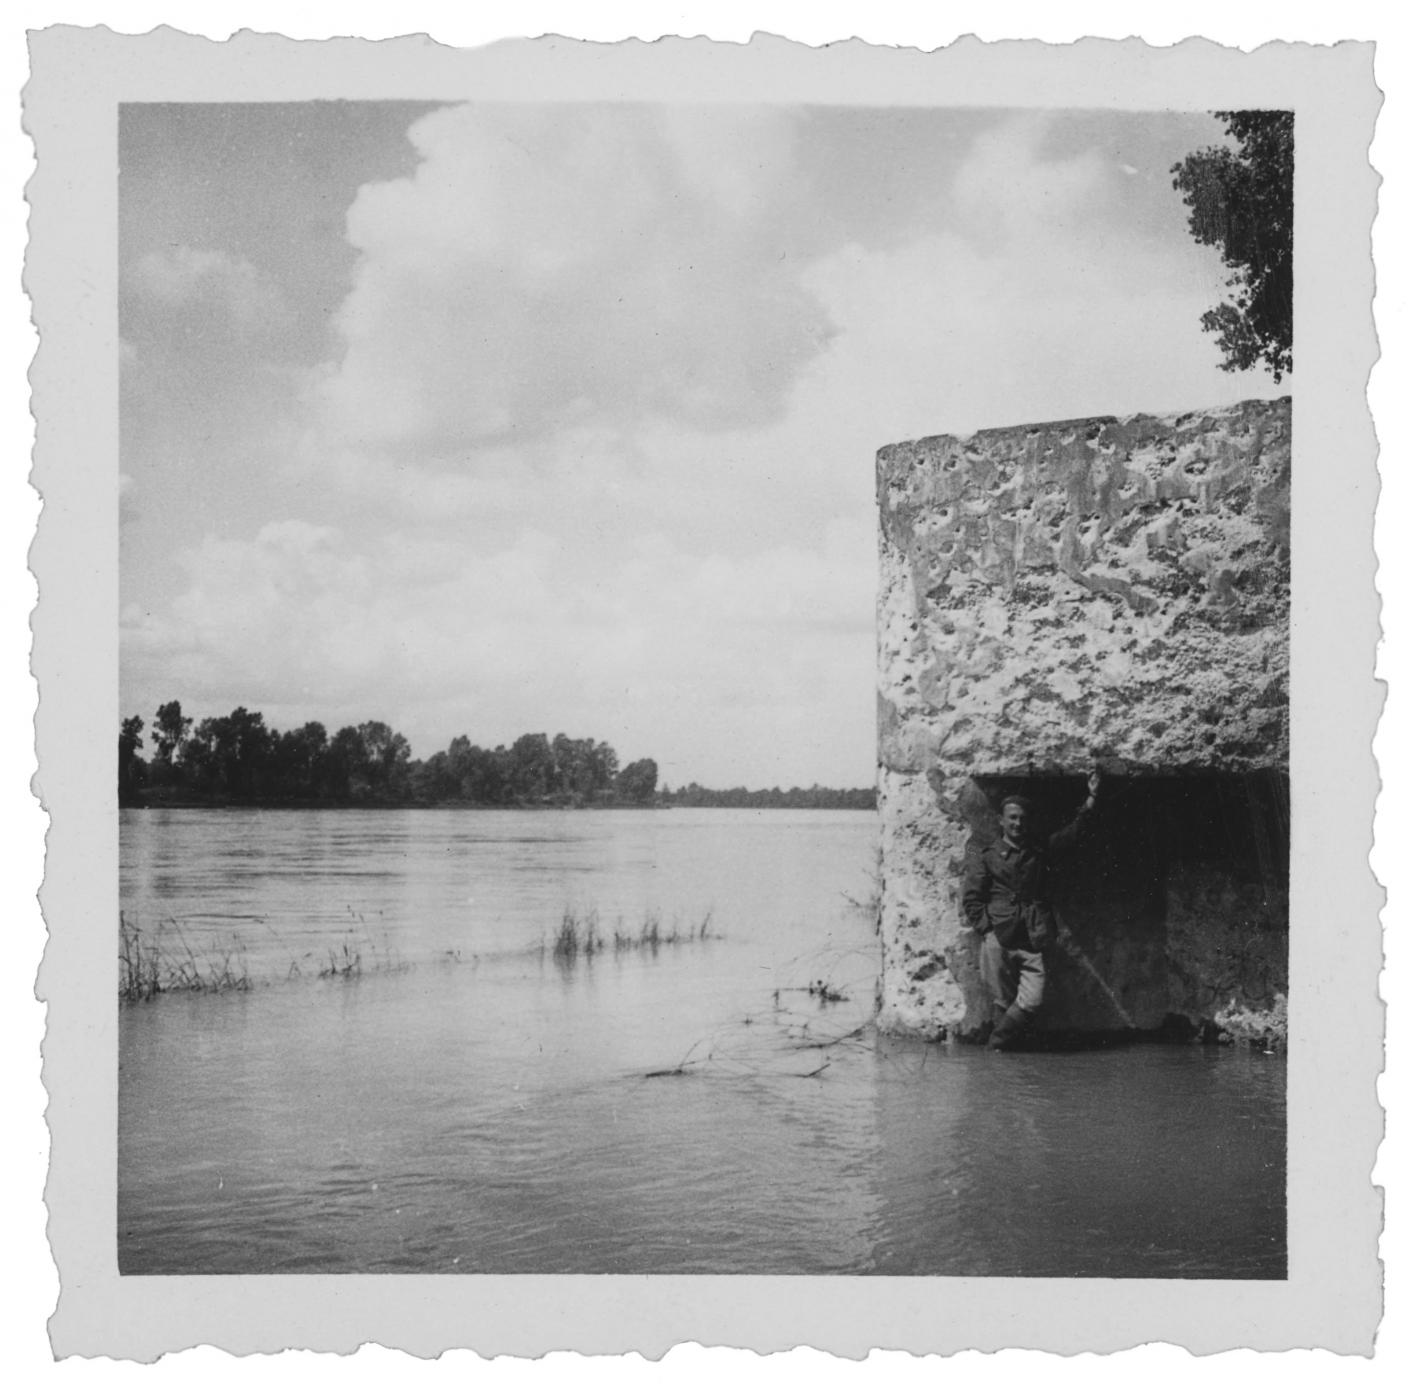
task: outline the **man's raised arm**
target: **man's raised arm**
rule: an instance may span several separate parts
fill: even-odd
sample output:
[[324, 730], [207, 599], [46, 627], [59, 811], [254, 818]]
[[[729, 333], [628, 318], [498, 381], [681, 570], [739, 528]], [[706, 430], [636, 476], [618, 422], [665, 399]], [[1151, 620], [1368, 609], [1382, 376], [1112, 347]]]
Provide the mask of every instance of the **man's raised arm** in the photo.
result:
[[1075, 844], [1085, 832], [1090, 818], [1096, 806], [1101, 783], [1101, 774], [1097, 768], [1089, 774], [1087, 798], [1070, 822], [1052, 834], [1047, 844], [1050, 851], [1059, 851], [1067, 849]]

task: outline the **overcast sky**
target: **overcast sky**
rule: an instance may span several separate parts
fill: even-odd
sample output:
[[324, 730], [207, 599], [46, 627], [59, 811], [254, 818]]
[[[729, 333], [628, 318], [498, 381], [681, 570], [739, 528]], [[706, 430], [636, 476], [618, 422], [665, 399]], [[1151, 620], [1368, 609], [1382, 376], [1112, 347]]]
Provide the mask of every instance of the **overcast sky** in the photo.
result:
[[1282, 392], [1263, 374], [1225, 375], [1197, 318], [1221, 293], [1217, 255], [1192, 244], [1169, 166], [1223, 133], [1208, 115], [965, 110], [364, 104], [126, 106], [121, 120], [122, 712], [147, 717], [172, 697], [198, 718], [245, 705], [276, 726], [386, 719], [425, 757], [461, 733], [487, 747], [542, 729], [610, 742], [624, 762], [652, 755], [666, 784], [870, 785], [874, 775], [875, 450], [908, 437], [1085, 415], [1181, 410]]

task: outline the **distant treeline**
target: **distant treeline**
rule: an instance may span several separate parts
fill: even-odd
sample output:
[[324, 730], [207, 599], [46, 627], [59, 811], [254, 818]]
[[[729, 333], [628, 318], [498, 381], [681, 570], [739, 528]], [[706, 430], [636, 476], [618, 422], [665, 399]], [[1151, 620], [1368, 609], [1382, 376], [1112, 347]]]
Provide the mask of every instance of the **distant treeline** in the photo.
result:
[[836, 789], [814, 785], [807, 789], [796, 787], [784, 791], [779, 788], [751, 790], [741, 787], [724, 790], [705, 789], [694, 783], [676, 790], [664, 789], [659, 796], [662, 804], [680, 807], [872, 809], [876, 806], [873, 787]]
[[317, 720], [283, 732], [266, 726], [262, 714], [239, 707], [228, 715], [193, 721], [175, 700], [158, 707], [145, 747], [143, 717], [133, 716], [121, 721], [118, 754], [119, 804], [141, 805], [147, 802], [320, 805], [425, 805], [459, 803], [484, 806], [648, 805], [655, 802], [658, 764], [648, 757], [621, 767], [613, 747], [593, 740], [525, 733], [508, 747], [480, 748], [463, 735], [426, 760], [412, 759], [407, 739], [379, 720], [342, 728], [331, 736]]

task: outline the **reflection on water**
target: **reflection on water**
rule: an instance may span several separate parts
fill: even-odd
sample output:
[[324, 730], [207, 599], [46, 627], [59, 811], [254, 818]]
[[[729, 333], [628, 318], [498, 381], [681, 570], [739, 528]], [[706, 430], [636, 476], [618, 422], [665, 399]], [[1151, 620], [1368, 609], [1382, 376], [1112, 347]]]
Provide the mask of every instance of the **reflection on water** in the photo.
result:
[[[238, 936], [256, 991], [218, 995], [173, 994], [124, 1009], [120, 1021], [119, 1263], [125, 1272], [723, 1272], [1280, 1277], [1284, 1275], [1284, 1061], [1240, 1051], [1150, 1046], [1084, 1054], [1003, 1056], [852, 1035], [870, 1016], [876, 959], [868, 920], [843, 896], [867, 894], [875, 835], [872, 813], [135, 812], [123, 814], [121, 903], [129, 920], [205, 950]], [[633, 926], [650, 911], [686, 922], [710, 913], [721, 940], [560, 960], [540, 951], [569, 907]], [[305, 976], [341, 938], [369, 952], [357, 978]], [[827, 1005], [805, 990], [821, 977], [850, 997]]]
[[1079, 1053], [999, 1056], [958, 1046], [929, 1056], [893, 1047], [890, 1067], [881, 1066], [877, 1111], [881, 1159], [876, 1180], [888, 1224], [869, 1267], [886, 1273], [926, 1273], [943, 1250], [951, 1272], [1040, 1276], [1283, 1277], [1285, 1212], [1283, 1073], [1279, 1058], [1223, 1049], [1150, 1045]]

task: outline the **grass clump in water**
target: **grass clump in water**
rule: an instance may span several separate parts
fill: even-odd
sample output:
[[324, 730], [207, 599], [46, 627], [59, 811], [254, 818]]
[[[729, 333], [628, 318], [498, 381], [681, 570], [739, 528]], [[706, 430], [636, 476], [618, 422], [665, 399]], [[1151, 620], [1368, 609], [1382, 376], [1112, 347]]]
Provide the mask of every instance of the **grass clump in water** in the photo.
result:
[[201, 962], [193, 952], [179, 923], [174, 919], [169, 921], [180, 951], [176, 951], [155, 934], [148, 934], [120, 913], [119, 976], [119, 999], [126, 1004], [147, 1001], [161, 993], [176, 991], [222, 992], [250, 990], [252, 984], [240, 948], [210, 951]]
[[719, 936], [711, 931], [712, 916], [710, 912], [699, 921], [680, 922], [676, 917], [666, 926], [657, 912], [647, 913], [636, 929], [625, 924], [622, 918], [616, 920], [612, 933], [612, 941], [603, 933], [598, 911], [581, 914], [568, 908], [561, 916], [549, 946], [552, 954], [558, 961], [569, 962], [582, 957], [591, 958], [611, 947], [616, 954], [639, 950], [657, 953], [662, 947], [709, 941]]
[[[218, 940], [199, 955], [194, 951], [180, 920], [170, 916], [160, 919], [154, 932], [149, 932], [120, 912], [119, 945], [119, 1000], [126, 1004], [148, 1001], [162, 993], [180, 991], [219, 992], [251, 990], [255, 984], [247, 968], [245, 944], [240, 937]], [[368, 938], [360, 938], [358, 926], [353, 926], [337, 948], [328, 948], [322, 956], [309, 952], [290, 960], [286, 981], [311, 973], [322, 979], [348, 981], [367, 975], [410, 972], [412, 965], [385, 942], [380, 946]], [[265, 924], [265, 919], [246, 915], [202, 914], [200, 918], [242, 918]]]
[[[380, 949], [369, 940], [360, 940], [355, 937], [352, 942], [347, 937], [339, 947], [327, 949], [322, 962], [317, 969], [317, 977], [328, 980], [353, 980], [368, 974], [390, 974], [410, 971], [411, 963], [391, 950], [386, 941]], [[301, 975], [298, 965], [291, 962], [291, 976]], [[365, 961], [364, 954], [365, 948], [369, 954], [369, 960]]]
[[119, 985], [120, 1000], [126, 1002], [146, 1001], [164, 990], [160, 959], [157, 947], [150, 941], [145, 941], [139, 929], [127, 927], [120, 914]]
[[594, 913], [581, 917], [571, 910], [566, 910], [561, 917], [552, 948], [555, 958], [568, 961], [576, 959], [581, 956], [592, 957], [604, 948], [605, 942], [599, 928], [598, 914]]
[[318, 976], [322, 978], [339, 978], [348, 979], [361, 976], [363, 970], [361, 953], [357, 948], [351, 949], [346, 940], [339, 950], [329, 949], [327, 953], [327, 963], [319, 968]]

